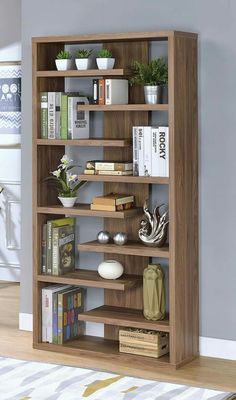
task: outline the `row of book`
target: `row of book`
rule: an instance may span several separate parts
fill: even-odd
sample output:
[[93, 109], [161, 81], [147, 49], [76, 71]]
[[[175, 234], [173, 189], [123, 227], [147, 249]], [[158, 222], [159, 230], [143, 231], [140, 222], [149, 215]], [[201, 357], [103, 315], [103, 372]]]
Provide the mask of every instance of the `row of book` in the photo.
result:
[[84, 333], [84, 323], [78, 321], [78, 315], [84, 311], [85, 289], [76, 286], [66, 285], [61, 285], [57, 284], [48, 286], [42, 289], [42, 341], [61, 345], [69, 340], [75, 339]]
[[85, 139], [89, 137], [89, 112], [80, 110], [80, 106], [89, 103], [88, 98], [83, 96], [78, 93], [50, 92], [41, 92], [40, 97], [41, 111], [40, 109], [41, 121], [41, 139]]
[[63, 218], [54, 220], [50, 220], [45, 224], [43, 224], [42, 239], [42, 267], [41, 269], [43, 274], [52, 275], [61, 275], [65, 274], [74, 270], [75, 266], [75, 218]]
[[124, 79], [93, 79], [93, 96], [92, 103], [102, 105], [123, 104], [128, 104], [128, 80]]
[[169, 127], [167, 126], [151, 127], [153, 126], [133, 126], [133, 176], [150, 176], [169, 177]]
[[102, 196], [97, 196], [93, 198], [93, 201], [91, 205], [91, 210], [112, 211], [121, 211], [133, 208], [134, 206], [135, 197], [133, 195], [123, 194], [114, 193], [110, 193], [110, 194]]
[[121, 161], [119, 162], [107, 161], [95, 160], [91, 160], [86, 162], [85, 171], [84, 169], [84, 174], [91, 175], [97, 174], [98, 175], [119, 175], [124, 176], [129, 175], [133, 175], [133, 162], [131, 161], [125, 162]]

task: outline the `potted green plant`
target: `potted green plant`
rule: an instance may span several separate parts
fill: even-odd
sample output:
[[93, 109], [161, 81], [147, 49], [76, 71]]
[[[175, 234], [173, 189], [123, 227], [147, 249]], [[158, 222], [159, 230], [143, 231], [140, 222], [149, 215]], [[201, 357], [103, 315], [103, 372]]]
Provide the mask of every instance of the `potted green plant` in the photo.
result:
[[138, 61], [134, 61], [132, 67], [133, 71], [133, 75], [130, 80], [131, 84], [139, 84], [144, 85], [144, 89], [145, 101], [148, 104], [156, 104], [161, 102], [161, 93], [162, 85], [166, 83], [168, 79], [168, 67], [164, 58], [153, 59], [150, 63], [142, 63]]
[[70, 52], [65, 50], [62, 50], [57, 54], [55, 62], [56, 64], [57, 70], [62, 71], [68, 70], [71, 69], [72, 65], [72, 59], [71, 61], [72, 56]]
[[77, 174], [73, 174], [68, 172], [79, 165], [71, 164], [74, 160], [70, 160], [67, 155], [64, 155], [60, 161], [61, 161], [56, 170], [50, 173], [53, 175], [48, 177], [44, 180], [49, 183], [55, 185], [58, 192], [58, 199], [60, 200], [64, 207], [73, 207], [77, 199], [77, 193], [78, 189], [84, 185], [87, 181], [78, 181], [78, 177]]
[[79, 49], [76, 51], [75, 58], [76, 56], [75, 60], [76, 66], [78, 70], [87, 70], [90, 66], [90, 60], [89, 58], [92, 53], [93, 50], [91, 49]]
[[115, 61], [115, 58], [113, 58], [112, 53], [111, 51], [105, 48], [103, 48], [98, 52], [96, 60], [98, 68], [99, 69], [113, 69]]

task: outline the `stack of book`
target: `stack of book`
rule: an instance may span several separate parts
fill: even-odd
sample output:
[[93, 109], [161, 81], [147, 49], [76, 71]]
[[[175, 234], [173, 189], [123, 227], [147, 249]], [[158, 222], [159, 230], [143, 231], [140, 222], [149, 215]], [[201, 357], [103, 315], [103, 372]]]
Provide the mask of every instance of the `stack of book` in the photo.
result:
[[84, 324], [78, 321], [78, 315], [84, 311], [84, 305], [85, 289], [69, 285], [52, 285], [42, 289], [42, 341], [57, 344], [62, 344], [69, 340], [77, 338], [84, 333]]
[[87, 161], [86, 163], [86, 167], [84, 171], [84, 174], [91, 175], [95, 174], [102, 175], [117, 175], [122, 176], [133, 175], [133, 163], [128, 161], [129, 162], [119, 162], [105, 161], [93, 160], [91, 161]]
[[93, 104], [107, 105], [118, 104], [128, 104], [128, 80], [124, 79], [93, 79], [93, 101], [92, 99]]
[[42, 240], [42, 273], [49, 275], [60, 275], [65, 274], [74, 270], [75, 266], [75, 218], [70, 218], [68, 217], [55, 220], [51, 220], [47, 221], [47, 223], [43, 225]]
[[91, 206], [91, 210], [112, 211], [121, 211], [129, 209], [133, 207], [134, 205], [134, 201], [135, 199], [133, 195], [123, 194], [113, 193], [111, 193], [107, 195], [94, 197]]
[[133, 126], [133, 176], [150, 176], [169, 177], [169, 127], [165, 126], [156, 127], [148, 126]]
[[40, 96], [41, 108], [41, 139], [85, 139], [89, 137], [89, 112], [80, 110], [80, 105], [89, 104], [87, 97], [82, 96], [78, 93], [50, 92], [41, 92]]

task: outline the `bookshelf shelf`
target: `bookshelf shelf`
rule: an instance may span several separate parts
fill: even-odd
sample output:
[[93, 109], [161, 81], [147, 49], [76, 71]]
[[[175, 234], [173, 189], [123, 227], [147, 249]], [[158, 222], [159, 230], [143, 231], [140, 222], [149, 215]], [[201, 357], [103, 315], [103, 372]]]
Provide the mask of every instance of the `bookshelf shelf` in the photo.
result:
[[[33, 197], [33, 228], [34, 312], [33, 345], [36, 349], [55, 351], [79, 357], [78, 364], [90, 360], [93, 367], [102, 367], [119, 373], [125, 369], [131, 374], [141, 373], [144, 369], [152, 374], [156, 366], [177, 368], [193, 359], [199, 354], [198, 279], [198, 171], [197, 58], [197, 35], [193, 33], [173, 31], [137, 32], [49, 37], [37, 37], [32, 39], [33, 93], [33, 180], [34, 184]], [[79, 180], [103, 183], [103, 194], [119, 192], [134, 196], [137, 208], [121, 212], [90, 211], [88, 203], [67, 209], [59, 206], [56, 193], [41, 183], [57, 166], [67, 146], [92, 147], [103, 147], [103, 160], [112, 161], [125, 161], [132, 158], [132, 126], [151, 126], [153, 119], [159, 123], [163, 118], [168, 119], [169, 131], [169, 178], [137, 176], [89, 175], [79, 174]], [[124, 77], [129, 75], [133, 60], [149, 63], [150, 47], [154, 40], [157, 47], [159, 41], [165, 41], [168, 58], [168, 104], [145, 104], [142, 86], [129, 87], [129, 104], [113, 105], [80, 105], [80, 111], [99, 111], [101, 115], [91, 113], [90, 117], [94, 123], [93, 130], [99, 133], [100, 138], [77, 140], [55, 140], [41, 139], [40, 112], [40, 92], [65, 92], [68, 79], [80, 77]], [[99, 278], [96, 271], [80, 270], [67, 275], [57, 276], [40, 275], [42, 255], [42, 229], [49, 219], [57, 218], [61, 215], [103, 217], [103, 228], [112, 234], [125, 231], [130, 241], [122, 247], [111, 243], [104, 245], [94, 241], [78, 244], [78, 251], [103, 253], [105, 260], [113, 258], [124, 264], [126, 276], [114, 281], [106, 281]], [[42, 289], [53, 283], [69, 284], [104, 289], [104, 306], [80, 314], [80, 320], [104, 323], [104, 338], [84, 336], [60, 346], [42, 342]], [[167, 286], [169, 310], [169, 319], [162, 321], [148, 321], [143, 317], [142, 282], [143, 271], [153, 256], [168, 262], [169, 281]], [[95, 43], [110, 49], [116, 58], [115, 70], [55, 71], [55, 57], [65, 44], [73, 44], [79, 46], [88, 43]], [[163, 190], [168, 197], [170, 218], [169, 231], [169, 245], [161, 248], [149, 247], [138, 241], [138, 232], [143, 204], [152, 192], [152, 202], [158, 204], [159, 200], [159, 190]], [[120, 326], [152, 329], [168, 332], [170, 341], [170, 354], [159, 359], [119, 353], [118, 339]], [[166, 189], [156, 186], [154, 191], [150, 185], [167, 185]], [[90, 238], [96, 237], [95, 226]], [[104, 124], [96, 124], [102, 118]]]
[[59, 205], [52, 206], [46, 207], [38, 207], [36, 211], [40, 214], [52, 214], [76, 216], [99, 217], [107, 218], [122, 219], [130, 218], [136, 215], [142, 215], [142, 208], [135, 208], [127, 210], [121, 211], [99, 211], [91, 210], [89, 204], [79, 204], [71, 208], [66, 208]]
[[168, 185], [169, 183], [169, 178], [165, 177], [152, 177], [132, 176], [122, 176], [102, 175], [90, 175], [80, 174], [79, 177], [80, 180], [94, 181], [94, 182], [98, 181], [103, 182], [111, 182], [141, 184], [159, 184]]
[[[121, 353], [119, 351], [119, 342], [114, 340], [105, 339], [100, 337], [92, 336], [88, 336], [84, 335], [79, 338], [79, 340], [73, 340], [66, 343], [62, 346], [54, 344], [44, 343], [34, 343], [34, 348], [41, 350], [58, 352], [71, 355], [79, 357], [88, 355], [91, 357], [99, 358], [100, 366], [105, 362], [109, 363], [103, 368], [108, 368], [109, 365], [109, 371], [116, 371], [116, 365], [118, 362], [122, 366], [126, 365], [129, 369], [132, 363], [140, 367], [140, 373], [142, 372], [144, 359], [142, 356], [139, 356]], [[148, 364], [149, 368], [155, 369], [157, 366], [170, 367], [169, 360], [169, 355], [165, 355], [157, 359], [152, 358], [148, 359]], [[112, 363], [110, 363], [111, 357], [116, 360]]]
[[160, 248], [153, 247], [149, 247], [144, 245], [140, 242], [128, 242], [127, 244], [120, 246], [113, 244], [101, 244], [97, 241], [92, 241], [85, 243], [79, 244], [78, 247], [79, 251], [84, 251], [99, 252], [113, 254], [118, 254], [138, 256], [145, 257], [152, 257], [169, 258], [169, 248], [168, 246]]
[[140, 285], [142, 284], [142, 280], [141, 276], [135, 275], [124, 275], [120, 278], [115, 280], [107, 280], [100, 277], [96, 271], [84, 269], [78, 269], [74, 272], [72, 272], [62, 276], [38, 275], [37, 280], [41, 282], [64, 284], [77, 285], [88, 287], [100, 288], [113, 290], [124, 291]]
[[130, 104], [124, 105], [126, 104], [102, 105], [93, 105], [87, 104], [89, 105], [82, 105], [80, 106], [80, 110], [95, 111], [102, 111], [106, 112], [119, 111], [168, 111], [169, 107], [168, 104]]
[[50, 146], [54, 145], [59, 146], [57, 145], [64, 146], [71, 146], [92, 147], [128, 147], [132, 146], [132, 141], [129, 139], [111, 139], [113, 138], [105, 140], [103, 139], [88, 139], [70, 140], [52, 139], [54, 140], [46, 139], [37, 139], [37, 145], [45, 145]]
[[87, 321], [91, 322], [102, 323], [115, 326], [130, 327], [144, 329], [148, 329], [166, 332], [170, 332], [169, 322], [168, 320], [158, 321], [150, 321], [145, 319], [143, 315], [142, 310], [137, 310], [121, 307], [106, 306], [102, 306], [92, 310], [79, 314], [78, 318], [82, 321]]
[[120, 68], [118, 69], [114, 69], [100, 70], [96, 69], [80, 70], [75, 70], [59, 71], [55, 70], [41, 71], [37, 71], [36, 74], [37, 77], [45, 77], [43, 78], [52, 77], [110, 77], [123, 76], [121, 77], [129, 76], [131, 73], [130, 69]]

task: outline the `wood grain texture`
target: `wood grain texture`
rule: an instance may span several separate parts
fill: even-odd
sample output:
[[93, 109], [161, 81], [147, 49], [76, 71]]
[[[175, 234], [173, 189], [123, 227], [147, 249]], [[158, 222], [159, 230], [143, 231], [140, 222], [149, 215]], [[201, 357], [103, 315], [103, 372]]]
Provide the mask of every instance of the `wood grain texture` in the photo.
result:
[[130, 275], [123, 275], [119, 278], [114, 280], [103, 279], [103, 278], [99, 276], [97, 271], [89, 270], [80, 268], [73, 272], [67, 274], [63, 276], [38, 275], [36, 279], [40, 282], [55, 283], [61, 283], [65, 284], [78, 285], [87, 287], [91, 287], [124, 291], [136, 286], [140, 286], [142, 284], [142, 280], [140, 276]]
[[198, 290], [198, 149], [197, 83], [197, 39], [175, 35], [169, 41], [169, 92], [170, 110], [169, 114], [170, 136], [170, 184], [169, 188], [170, 204], [170, 233], [169, 237], [170, 245], [170, 313], [171, 339], [170, 345], [171, 362], [177, 365], [198, 355], [199, 317], [198, 303], [199, 299]]
[[59, 71], [55, 70], [41, 71], [37, 71], [36, 74], [37, 77], [96, 77], [96, 76], [100, 77], [104, 77], [129, 76], [131, 73], [130, 69], [120, 68], [115, 68], [113, 69], [101, 70], [97, 69], [79, 70], [75, 70]]
[[[127, 183], [138, 184], [141, 193], [142, 189], [141, 188], [141, 184], [144, 184], [143, 189], [145, 184], [153, 184], [168, 185], [169, 183], [169, 178], [167, 177], [155, 177], [129, 176], [123, 176], [101, 175], [90, 175], [80, 174], [79, 177], [80, 180], [107, 182], [115, 183], [120, 187], [119, 183]], [[121, 154], [116, 151], [112, 158], [113, 160], [115, 155], [121, 158]], [[134, 186], [131, 192], [135, 190]]]
[[121, 211], [99, 211], [90, 209], [90, 204], [75, 204], [77, 205], [71, 208], [66, 208], [62, 206], [58, 205], [54, 205], [51, 207], [37, 207], [37, 213], [48, 214], [72, 215], [75, 216], [82, 216], [99, 217], [115, 219], [124, 219], [133, 217], [136, 215], [142, 215], [142, 207]]
[[[141, 101], [138, 104], [138, 99], [136, 99], [136, 104], [132, 104], [132, 103], [126, 105], [124, 104], [103, 105], [94, 105], [90, 104], [86, 105], [80, 105], [80, 109], [86, 111], [101, 111], [105, 112], [120, 111], [144, 111], [142, 112], [149, 111], [168, 111], [169, 106], [167, 105], [169, 104], [142, 104]], [[122, 118], [122, 116], [119, 117]]]
[[132, 141], [129, 139], [115, 139], [110, 138], [105, 140], [106, 139], [95, 139], [92, 138], [88, 139], [68, 140], [56, 139], [52, 140], [48, 139], [37, 139], [37, 144], [39, 145], [58, 146], [56, 145], [64, 146], [97, 147], [121, 147], [132, 146]]
[[[126, 244], [121, 246], [116, 245], [112, 243], [105, 244], [101, 244], [96, 241], [90, 241], [92, 242], [82, 243], [78, 245], [78, 250], [83, 251], [102, 252], [112, 254], [120, 254], [134, 256], [144, 257], [148, 257], [169, 258], [169, 247], [167, 246], [160, 248], [154, 247], [150, 247], [146, 246], [140, 242], [136, 241], [130, 241]], [[113, 227], [112, 232], [117, 228]]]
[[114, 326], [130, 327], [144, 329], [148, 329], [166, 332], [169, 332], [169, 321], [166, 319], [162, 321], [150, 321], [144, 318], [142, 310], [138, 310], [130, 308], [124, 307], [117, 307], [104, 305], [95, 309], [78, 314], [78, 319], [82, 321], [87, 321], [108, 324]]

